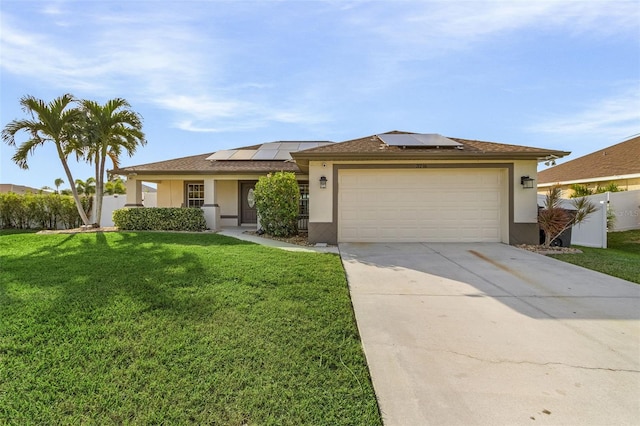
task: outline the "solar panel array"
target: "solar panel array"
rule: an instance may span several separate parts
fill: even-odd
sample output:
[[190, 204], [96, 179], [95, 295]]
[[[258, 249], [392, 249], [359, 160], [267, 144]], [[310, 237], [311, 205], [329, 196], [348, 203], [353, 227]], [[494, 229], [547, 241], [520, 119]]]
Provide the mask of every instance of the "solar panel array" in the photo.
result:
[[218, 151], [206, 158], [209, 160], [217, 161], [224, 160], [229, 161], [240, 160], [261, 160], [265, 161], [274, 160], [292, 160], [290, 153], [326, 145], [332, 142], [310, 142], [302, 141], [300, 142], [272, 142], [263, 144], [257, 149], [235, 149]]
[[463, 147], [463, 144], [438, 134], [382, 134], [377, 135], [384, 143], [390, 146], [410, 147], [427, 148], [436, 148]]

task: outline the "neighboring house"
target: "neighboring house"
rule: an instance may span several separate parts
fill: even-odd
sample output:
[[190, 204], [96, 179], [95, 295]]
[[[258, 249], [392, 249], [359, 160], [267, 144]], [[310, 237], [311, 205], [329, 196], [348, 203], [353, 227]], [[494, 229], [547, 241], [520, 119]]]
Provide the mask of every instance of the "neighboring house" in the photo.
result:
[[[36, 194], [42, 192], [49, 192], [46, 190], [38, 189], [26, 186], [21, 185], [7, 184], [0, 184], [0, 193], [7, 193], [12, 192], [18, 194], [24, 194], [29, 192]], [[51, 190], [48, 191], [51, 192]]]
[[329, 243], [346, 242], [500, 242], [513, 244], [538, 242], [536, 190], [532, 184], [536, 177], [537, 163], [553, 157], [560, 158], [570, 153], [555, 150], [445, 137], [434, 134], [420, 134], [394, 131], [339, 143], [319, 142], [277, 142], [119, 169], [113, 172], [128, 176], [127, 203], [131, 206], [141, 206], [141, 181], [157, 182], [158, 206], [203, 207], [209, 228], [256, 224], [256, 213], [249, 195], [258, 178], [268, 173], [282, 170], [295, 172], [301, 185], [302, 203], [308, 206], [308, 241]]
[[142, 191], [146, 193], [156, 193], [157, 191], [157, 189], [153, 187], [148, 185], [142, 184]]
[[542, 171], [538, 173], [538, 191], [543, 194], [552, 186], [560, 186], [563, 198], [569, 198], [574, 192], [569, 188], [576, 183], [594, 190], [598, 187], [604, 187], [613, 183], [623, 190], [633, 190], [640, 189], [640, 135], [625, 141]]

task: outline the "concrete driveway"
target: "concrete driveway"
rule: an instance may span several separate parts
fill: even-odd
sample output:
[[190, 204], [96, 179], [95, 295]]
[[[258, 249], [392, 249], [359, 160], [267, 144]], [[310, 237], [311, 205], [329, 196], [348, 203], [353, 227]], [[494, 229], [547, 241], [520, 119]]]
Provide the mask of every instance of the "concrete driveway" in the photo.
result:
[[538, 424], [569, 425], [636, 425], [640, 423], [640, 285], [635, 284], [502, 244], [339, 244], [340, 251], [346, 271], [357, 321], [385, 425], [534, 425]]

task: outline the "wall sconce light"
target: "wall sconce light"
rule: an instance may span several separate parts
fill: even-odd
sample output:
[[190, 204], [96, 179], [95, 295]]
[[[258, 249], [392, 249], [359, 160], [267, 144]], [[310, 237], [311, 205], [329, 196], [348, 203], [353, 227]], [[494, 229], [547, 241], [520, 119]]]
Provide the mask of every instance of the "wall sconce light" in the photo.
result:
[[521, 185], [526, 189], [530, 189], [534, 187], [534, 179], [529, 177], [530, 176], [521, 176]]
[[321, 176], [319, 180], [321, 189], [325, 189], [327, 185], [327, 179], [325, 175]]

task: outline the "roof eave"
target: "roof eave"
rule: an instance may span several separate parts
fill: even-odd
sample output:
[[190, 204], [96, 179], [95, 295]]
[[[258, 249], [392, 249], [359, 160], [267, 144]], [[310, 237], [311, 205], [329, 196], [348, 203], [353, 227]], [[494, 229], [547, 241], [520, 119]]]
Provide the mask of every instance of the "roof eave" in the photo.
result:
[[553, 181], [546, 182], [542, 182], [538, 183], [538, 187], [548, 187], [558, 185], [568, 185], [588, 183], [595, 182], [603, 182], [616, 180], [627, 179], [631, 179], [640, 178], [640, 173], [634, 173], [632, 174], [607, 176], [579, 179], [551, 182]]
[[[218, 171], [204, 170], [131, 170], [121, 169], [109, 171], [109, 173], [114, 174], [128, 176], [138, 176], [136, 175], [145, 176], [143, 175], [151, 176], [168, 175], [172, 176], [181, 175], [232, 175], [261, 174], [283, 170], [280, 168], [271, 168], [273, 169], [257, 170], [237, 170], [229, 171], [231, 170], [224, 171], [216, 170]], [[300, 174], [300, 170], [287, 170], [299, 174]]]
[[463, 159], [467, 160], [472, 159], [484, 160], [525, 159], [543, 161], [550, 156], [557, 158], [561, 158], [570, 154], [571, 152], [559, 151], [517, 152], [462, 152], [457, 150], [454, 152], [439, 152], [435, 153], [421, 152], [395, 152], [391, 153], [387, 152], [354, 152], [332, 153], [323, 152], [321, 153], [303, 153], [305, 152], [291, 153], [296, 163], [300, 164], [301, 160], [324, 160], [328, 161], [335, 160], [410, 160], [450, 160]]

